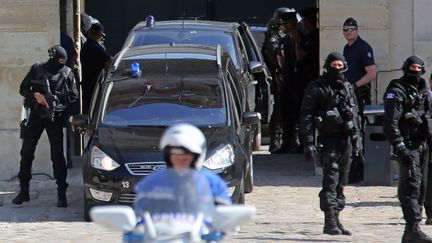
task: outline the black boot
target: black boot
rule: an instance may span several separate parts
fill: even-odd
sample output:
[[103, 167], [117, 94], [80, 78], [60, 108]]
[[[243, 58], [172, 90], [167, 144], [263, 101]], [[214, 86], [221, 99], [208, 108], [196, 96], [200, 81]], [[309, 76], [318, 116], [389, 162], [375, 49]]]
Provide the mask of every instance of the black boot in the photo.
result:
[[325, 223], [323, 231], [324, 234], [335, 235], [342, 235], [342, 231], [338, 228], [336, 221], [334, 210], [324, 211], [325, 215]]
[[343, 235], [351, 235], [351, 232], [349, 230], [345, 229], [341, 222], [339, 217], [340, 213], [340, 211], [335, 210], [335, 217], [336, 223], [338, 227], [341, 231]]
[[58, 200], [57, 203], [57, 207], [61, 207], [63, 208], [68, 206], [67, 202], [66, 193], [66, 188], [58, 188], [57, 191]]
[[67, 159], [67, 168], [69, 169], [73, 168], [73, 165], [71, 159]]
[[27, 184], [20, 184], [20, 192], [12, 201], [12, 203], [16, 205], [20, 205], [24, 203], [22, 202], [26, 202], [30, 201], [29, 190], [29, 185]]
[[402, 243], [432, 243], [432, 238], [428, 237], [425, 233], [421, 231], [420, 226], [419, 228], [418, 223], [413, 223], [415, 224], [408, 224], [406, 225], [404, 234], [402, 238]]
[[279, 150], [280, 150], [282, 141], [281, 141], [282, 139], [280, 134], [273, 134], [275, 135], [271, 136], [271, 140], [269, 148], [269, 152], [274, 153]]

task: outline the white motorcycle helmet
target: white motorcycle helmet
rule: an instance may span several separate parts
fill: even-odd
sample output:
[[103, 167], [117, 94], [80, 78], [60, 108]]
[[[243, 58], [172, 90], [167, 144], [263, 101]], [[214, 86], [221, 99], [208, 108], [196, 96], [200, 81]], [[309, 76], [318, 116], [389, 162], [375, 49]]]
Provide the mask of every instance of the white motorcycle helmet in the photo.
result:
[[184, 123], [180, 123], [172, 126], [167, 129], [162, 136], [160, 142], [159, 149], [164, 152], [164, 157], [168, 167], [172, 167], [170, 159], [170, 154], [175, 151], [182, 151], [188, 153], [188, 152], [193, 154], [194, 158], [192, 162], [191, 167], [198, 170], [201, 169], [204, 160], [206, 155], [206, 140], [201, 130], [194, 126], [189, 124]]

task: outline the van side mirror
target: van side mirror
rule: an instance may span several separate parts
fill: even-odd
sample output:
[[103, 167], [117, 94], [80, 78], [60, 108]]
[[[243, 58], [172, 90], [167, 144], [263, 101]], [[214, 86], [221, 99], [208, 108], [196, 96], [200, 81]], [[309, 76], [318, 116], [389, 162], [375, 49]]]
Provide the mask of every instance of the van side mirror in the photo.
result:
[[89, 116], [86, 114], [78, 114], [80, 115], [75, 115], [70, 117], [69, 119], [69, 123], [70, 123], [74, 131], [76, 130], [80, 131], [84, 131], [88, 128], [89, 124]]
[[263, 64], [260, 62], [255, 61], [251, 61], [249, 65], [249, 69], [252, 74], [255, 74], [263, 72]]
[[242, 116], [243, 122], [243, 124], [249, 126], [256, 125], [260, 123], [261, 115], [259, 112], [244, 112]]

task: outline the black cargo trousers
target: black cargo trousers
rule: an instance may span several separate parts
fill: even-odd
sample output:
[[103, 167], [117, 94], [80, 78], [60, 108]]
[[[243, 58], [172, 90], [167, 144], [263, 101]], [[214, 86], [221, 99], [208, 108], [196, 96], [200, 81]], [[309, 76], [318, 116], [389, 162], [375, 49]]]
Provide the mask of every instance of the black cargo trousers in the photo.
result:
[[28, 122], [22, 137], [23, 141], [20, 155], [21, 153], [20, 170], [18, 176], [21, 185], [28, 185], [32, 177], [31, 171], [34, 158], [34, 153], [38, 142], [44, 130], [46, 130], [50, 145], [50, 151], [54, 177], [59, 189], [66, 189], [68, 185], [66, 181], [67, 175], [67, 167], [64, 156], [63, 141], [63, 117], [56, 117], [53, 122], [46, 118], [42, 118], [37, 114], [31, 114]]
[[400, 202], [403, 213], [404, 218], [407, 224], [412, 224], [420, 222], [422, 218], [422, 209], [425, 197], [428, 169], [428, 152], [425, 146], [421, 145], [410, 149], [410, 153], [415, 160], [416, 172], [410, 175], [409, 168], [406, 164], [399, 162], [400, 175], [399, 179], [398, 190], [398, 198]]
[[[428, 157], [429, 162], [425, 162], [428, 164], [427, 179], [426, 192], [424, 206], [427, 218], [432, 218], [432, 172], [430, 160], [430, 157]], [[431, 144], [429, 142], [428, 148], [428, 152], [430, 153], [432, 148]]]
[[348, 177], [352, 151], [352, 146], [348, 136], [346, 137], [321, 137], [322, 149], [323, 176], [322, 183], [322, 189], [319, 194], [320, 200], [320, 207], [322, 211], [330, 211], [328, 210], [342, 211], [345, 206], [345, 196], [343, 191], [348, 182]]

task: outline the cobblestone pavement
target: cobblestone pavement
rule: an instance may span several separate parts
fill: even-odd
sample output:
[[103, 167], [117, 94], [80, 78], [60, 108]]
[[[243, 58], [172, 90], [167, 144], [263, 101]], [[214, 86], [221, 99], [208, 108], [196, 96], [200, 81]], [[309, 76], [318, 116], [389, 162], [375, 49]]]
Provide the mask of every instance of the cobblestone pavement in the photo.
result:
[[[323, 220], [323, 213], [319, 210], [318, 197], [321, 182], [319, 176], [313, 176], [313, 169], [311, 164], [304, 161], [301, 155], [271, 155], [262, 151], [254, 155], [255, 163], [255, 185], [254, 192], [246, 195], [246, 203], [257, 207], [257, 216], [253, 221], [242, 227], [239, 234], [229, 236], [225, 242], [383, 242], [400, 242], [404, 224], [396, 197], [396, 187], [369, 187], [358, 185], [346, 187], [347, 206], [342, 215], [345, 226], [354, 232], [354, 236], [328, 236], [322, 234]], [[31, 201], [20, 207], [11, 206], [11, 199], [16, 195], [18, 188], [17, 179], [10, 182], [0, 181], [0, 242], [120, 242], [121, 234], [117, 232], [113, 232], [93, 223], [83, 222], [82, 185], [82, 180], [79, 168], [70, 169], [68, 198], [70, 206], [65, 209], [55, 207], [56, 200], [55, 183], [43, 176], [35, 176], [31, 184]], [[432, 226], [421, 226], [426, 233], [432, 235]]]

